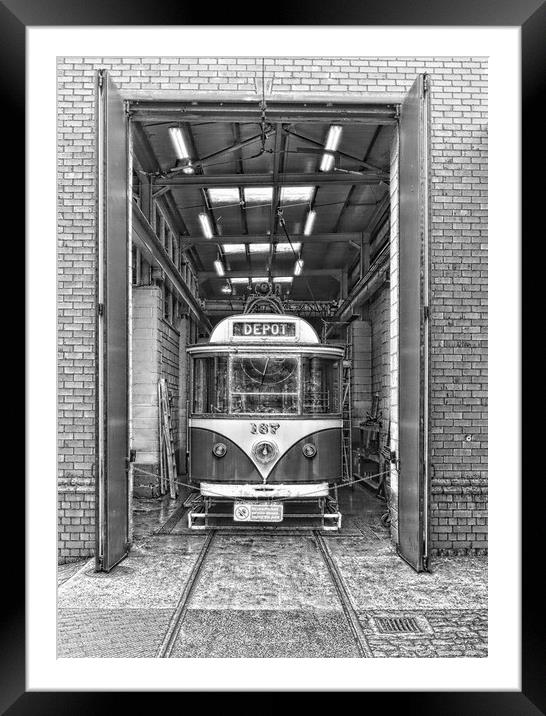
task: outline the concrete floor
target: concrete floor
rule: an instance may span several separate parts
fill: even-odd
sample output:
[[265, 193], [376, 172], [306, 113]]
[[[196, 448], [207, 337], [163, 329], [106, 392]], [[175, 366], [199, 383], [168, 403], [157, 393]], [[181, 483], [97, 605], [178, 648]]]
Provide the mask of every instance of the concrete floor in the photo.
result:
[[[216, 533], [188, 603], [169, 657], [355, 657], [360, 654], [331, 577], [312, 532], [238, 530]], [[431, 574], [416, 574], [396, 553], [381, 520], [386, 505], [362, 487], [340, 489], [340, 507], [344, 516], [341, 531], [324, 535], [373, 657], [450, 657], [487, 655], [487, 565], [485, 557], [435, 558]], [[108, 575], [94, 573], [92, 561], [59, 569], [58, 610], [58, 657], [156, 657], [206, 537], [204, 533], [189, 532], [181, 501], [161, 500], [135, 500], [134, 521], [135, 544], [128, 558]], [[413, 617], [419, 630], [411, 633], [385, 633], [383, 617]]]

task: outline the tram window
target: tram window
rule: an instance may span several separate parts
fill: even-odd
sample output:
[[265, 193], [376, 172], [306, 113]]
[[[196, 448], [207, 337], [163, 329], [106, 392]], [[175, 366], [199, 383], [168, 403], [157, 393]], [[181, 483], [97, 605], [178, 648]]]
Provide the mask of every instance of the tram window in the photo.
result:
[[303, 357], [302, 359], [303, 401], [303, 412], [312, 414], [339, 413], [340, 381], [340, 361], [318, 357]]
[[215, 357], [197, 358], [194, 364], [194, 412], [202, 414], [212, 414], [227, 413], [228, 402], [227, 397], [227, 356], [213, 356]]
[[298, 358], [293, 356], [257, 355], [255, 356], [233, 356], [231, 364], [231, 413], [297, 414], [299, 410], [299, 381]]

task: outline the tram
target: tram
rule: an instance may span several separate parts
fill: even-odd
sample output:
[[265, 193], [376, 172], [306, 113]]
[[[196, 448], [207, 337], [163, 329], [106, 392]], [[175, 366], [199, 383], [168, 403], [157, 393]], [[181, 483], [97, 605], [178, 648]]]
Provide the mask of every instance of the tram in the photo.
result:
[[188, 510], [188, 524], [193, 529], [206, 528], [214, 515], [228, 517], [234, 522], [282, 522], [292, 517], [319, 517], [324, 529], [339, 529], [342, 517], [337, 508], [337, 484], [342, 480], [342, 424], [341, 387], [343, 347], [322, 344], [314, 328], [306, 320], [282, 312], [282, 304], [273, 297], [257, 298], [248, 303], [244, 313], [225, 318], [215, 326], [207, 342], [190, 346], [192, 398], [188, 421], [189, 479], [200, 491]]

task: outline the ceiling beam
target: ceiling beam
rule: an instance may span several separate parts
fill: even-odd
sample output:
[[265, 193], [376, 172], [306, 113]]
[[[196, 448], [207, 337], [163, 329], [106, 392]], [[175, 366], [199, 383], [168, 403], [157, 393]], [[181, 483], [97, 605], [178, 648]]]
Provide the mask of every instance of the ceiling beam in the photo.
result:
[[370, 172], [362, 175], [341, 173], [334, 172], [330, 173], [320, 172], [322, 173], [292, 174], [283, 174], [276, 183], [272, 174], [249, 174], [211, 175], [207, 176], [199, 175], [187, 175], [170, 178], [158, 178], [154, 180], [154, 186], [180, 186], [204, 187], [239, 186], [242, 182], [245, 187], [258, 186], [275, 186], [276, 184], [297, 186], [306, 185], [320, 186], [330, 184], [350, 185], [355, 184], [373, 185], [378, 184], [382, 181], [381, 177]]
[[[394, 124], [397, 120], [397, 104], [332, 102], [304, 102], [306, 103], [268, 101], [267, 117], [270, 122], [296, 123], [305, 121], [324, 122], [334, 121], [339, 123]], [[252, 101], [238, 102], [156, 101], [135, 100], [130, 103], [131, 119], [138, 121], [199, 121], [205, 118], [217, 121], [243, 121], [259, 124], [260, 114], [257, 98]]]
[[[249, 235], [245, 234], [237, 235], [216, 236], [212, 239], [207, 239], [202, 236], [186, 236], [182, 237], [183, 241], [193, 245], [209, 246], [216, 243], [229, 244], [239, 244], [260, 243], [267, 244], [275, 239], [282, 242], [286, 242], [286, 236], [282, 233], [278, 233], [271, 237], [268, 235]], [[343, 232], [341, 233], [324, 233], [307, 235], [301, 234], [290, 234], [290, 237], [293, 242], [305, 242], [309, 244], [320, 243], [360, 241], [361, 236], [361, 232]]]
[[[292, 312], [300, 315], [303, 313], [316, 317], [324, 317], [333, 316], [338, 305], [339, 301], [319, 301], [283, 300], [283, 306], [286, 312]], [[243, 311], [247, 300], [241, 296], [235, 296], [227, 299], [205, 299], [203, 302], [203, 309], [208, 316], [227, 315]]]
[[161, 169], [149, 140], [142, 126], [135, 122], [132, 126], [132, 140], [133, 151], [137, 158], [141, 167], [144, 172], [153, 172], [160, 171]]
[[[203, 271], [198, 273], [198, 278], [200, 282], [211, 278], [222, 279], [224, 280], [232, 278], [259, 277], [264, 276], [265, 271], [254, 270], [241, 270], [225, 272], [225, 276], [221, 277], [214, 271]], [[340, 283], [342, 279], [343, 268], [333, 268], [331, 269], [306, 269], [304, 273], [306, 277], [317, 276], [332, 276]], [[287, 272], [279, 269], [275, 269], [271, 271], [273, 278], [280, 276], [286, 276]], [[298, 277], [293, 278], [298, 279], [304, 278], [304, 274]]]

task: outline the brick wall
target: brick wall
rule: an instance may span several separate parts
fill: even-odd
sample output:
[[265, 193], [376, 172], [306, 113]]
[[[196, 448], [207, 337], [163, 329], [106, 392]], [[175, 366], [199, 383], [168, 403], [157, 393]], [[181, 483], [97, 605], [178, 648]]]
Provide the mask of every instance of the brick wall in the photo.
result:
[[132, 287], [133, 303], [132, 365], [133, 379], [132, 393], [133, 401], [133, 447], [136, 452], [135, 467], [133, 479], [135, 494], [146, 494], [151, 490], [150, 485], [156, 485], [156, 479], [144, 473], [139, 473], [139, 469], [156, 474], [159, 472], [159, 442], [158, 381], [160, 377], [160, 354], [159, 329], [162, 306], [161, 289], [157, 286]]
[[352, 409], [352, 417], [353, 427], [358, 428], [359, 422], [364, 420], [372, 405], [372, 326], [369, 320], [356, 320], [349, 325], [352, 333], [352, 353], [353, 357], [351, 375]]
[[[431, 458], [433, 466], [433, 503], [443, 482], [460, 488], [485, 491], [487, 386], [486, 367], [486, 283], [487, 61], [483, 58], [292, 58], [266, 59], [265, 78], [274, 77], [273, 94], [280, 92], [345, 93], [354, 97], [408, 90], [417, 73], [427, 71], [431, 77], [431, 214]], [[126, 97], [154, 90], [167, 90], [188, 96], [195, 91], [244, 96], [255, 92], [255, 80], [262, 75], [262, 58], [72, 58], [58, 60], [58, 254], [59, 488], [60, 497], [92, 484], [94, 457], [94, 406], [95, 226], [94, 76], [96, 68], [106, 67]], [[433, 532], [433, 541], [454, 545], [467, 542], [456, 529], [448, 533]], [[92, 550], [89, 541], [64, 539], [62, 550]], [[469, 511], [485, 515], [477, 499]], [[391, 380], [391, 397], [396, 397], [397, 385]], [[395, 312], [391, 311], [391, 327], [396, 331]], [[395, 372], [396, 354], [391, 350], [391, 365]], [[392, 475], [391, 487], [396, 495], [396, 475]], [[396, 333], [392, 333], [391, 348], [396, 344]], [[391, 309], [396, 308], [396, 299], [391, 296]], [[390, 268], [396, 270], [396, 253]]]
[[389, 285], [384, 285], [374, 296], [369, 307], [369, 313], [372, 331], [371, 336], [371, 355], [372, 383], [371, 388], [373, 396], [378, 395], [379, 399], [379, 408], [382, 418], [382, 433], [386, 434], [388, 430], [388, 424], [390, 412], [390, 289]]
[[157, 480], [149, 473], [160, 474], [158, 382], [160, 378], [166, 378], [169, 391], [172, 396], [171, 413], [176, 451], [179, 447], [178, 421], [179, 411], [179, 332], [162, 317], [163, 304], [161, 287], [153, 286], [133, 286], [133, 329], [132, 340], [133, 362], [133, 447], [136, 452], [134, 479], [135, 494], [145, 496], [158, 494]]

